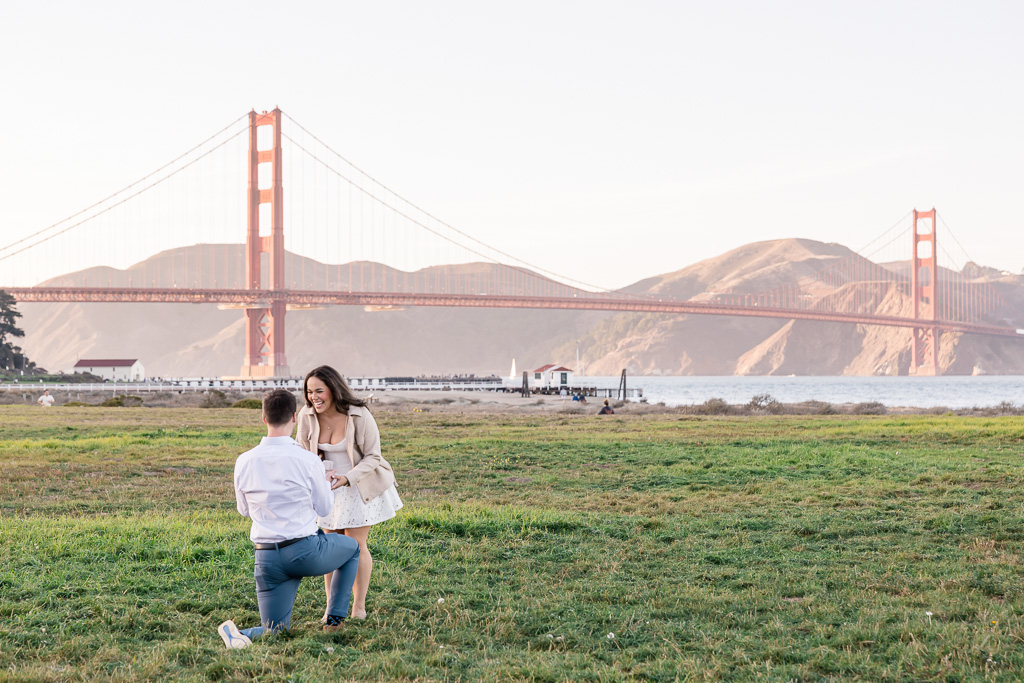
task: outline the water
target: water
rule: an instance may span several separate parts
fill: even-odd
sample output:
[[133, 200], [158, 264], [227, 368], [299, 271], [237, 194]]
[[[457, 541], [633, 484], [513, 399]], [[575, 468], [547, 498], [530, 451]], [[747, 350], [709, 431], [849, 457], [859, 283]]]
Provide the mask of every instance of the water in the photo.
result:
[[[752, 377], [730, 376], [696, 377], [635, 376], [627, 378], [627, 386], [642, 388], [648, 403], [662, 402], [671, 406], [700, 404], [711, 398], [720, 398], [731, 404], [747, 404], [753, 396], [768, 394], [784, 404], [815, 400], [838, 404], [876, 401], [890, 407], [916, 407], [920, 408], [947, 407], [952, 409], [995, 406], [1004, 401], [1019, 406], [1024, 405], [1024, 376], [880, 377]], [[614, 388], [619, 386], [619, 377], [587, 377], [577, 380], [585, 384], [595, 384], [600, 388]]]

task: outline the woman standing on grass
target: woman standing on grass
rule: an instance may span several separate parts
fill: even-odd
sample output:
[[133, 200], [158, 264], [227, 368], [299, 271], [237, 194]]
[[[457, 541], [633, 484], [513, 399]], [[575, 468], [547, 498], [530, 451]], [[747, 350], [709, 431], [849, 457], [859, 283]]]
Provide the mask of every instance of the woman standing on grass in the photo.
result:
[[[379, 429], [364, 400], [356, 397], [339, 373], [330, 366], [320, 366], [309, 372], [304, 379], [305, 406], [299, 411], [296, 441], [306, 449], [318, 454], [328, 467], [334, 466], [336, 484], [334, 506], [329, 514], [318, 519], [319, 526], [327, 533], [342, 533], [357, 541], [360, 549], [359, 566], [353, 589], [351, 616], [356, 619], [366, 619], [365, 603], [372, 567], [372, 559], [367, 546], [367, 537], [371, 526], [394, 517], [403, 504], [398, 495], [391, 466], [381, 455]], [[329, 600], [332, 573], [325, 576], [325, 589]]]

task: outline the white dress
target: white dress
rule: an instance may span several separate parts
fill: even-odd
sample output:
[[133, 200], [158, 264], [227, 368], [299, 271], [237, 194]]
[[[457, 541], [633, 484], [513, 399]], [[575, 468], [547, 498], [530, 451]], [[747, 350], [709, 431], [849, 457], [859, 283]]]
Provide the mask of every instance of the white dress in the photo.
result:
[[[402, 508], [403, 504], [394, 485], [390, 487], [380, 495], [365, 503], [354, 485], [345, 485], [334, 490], [334, 506], [327, 516], [317, 518], [320, 528], [336, 530], [370, 526], [394, 518], [398, 510]], [[323, 452], [325, 462], [334, 462], [337, 476], [345, 475], [352, 467], [347, 451], [346, 440], [338, 444], [318, 444], [319, 450]]]

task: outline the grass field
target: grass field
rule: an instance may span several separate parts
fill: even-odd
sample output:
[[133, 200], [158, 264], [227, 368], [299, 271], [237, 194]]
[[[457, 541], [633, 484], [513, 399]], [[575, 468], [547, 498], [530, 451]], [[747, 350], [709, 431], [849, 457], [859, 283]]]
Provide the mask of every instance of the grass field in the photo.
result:
[[706, 680], [1015, 681], [1024, 678], [1024, 463], [1024, 418], [854, 417], [528, 416], [379, 413], [386, 456], [395, 466], [406, 507], [397, 519], [379, 526], [369, 537], [376, 564], [366, 620], [329, 636], [319, 631], [323, 584], [309, 579], [300, 591], [291, 631], [241, 651], [226, 651], [214, 629], [228, 617], [244, 628], [258, 622], [247, 521], [235, 513], [231, 477], [234, 458], [259, 440], [258, 413], [250, 410], [52, 408], [3, 406], [0, 417], [0, 680]]

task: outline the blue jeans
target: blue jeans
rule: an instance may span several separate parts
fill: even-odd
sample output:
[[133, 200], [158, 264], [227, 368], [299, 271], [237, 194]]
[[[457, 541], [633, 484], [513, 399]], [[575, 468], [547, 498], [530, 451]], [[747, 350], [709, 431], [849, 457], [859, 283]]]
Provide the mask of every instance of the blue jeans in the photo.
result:
[[355, 539], [339, 534], [325, 534], [319, 530], [316, 534], [281, 549], [255, 550], [255, 575], [261, 626], [240, 630], [253, 641], [270, 631], [288, 630], [298, 587], [303, 577], [324, 575], [334, 571], [327, 614], [347, 617], [353, 584], [358, 567], [359, 547]]

